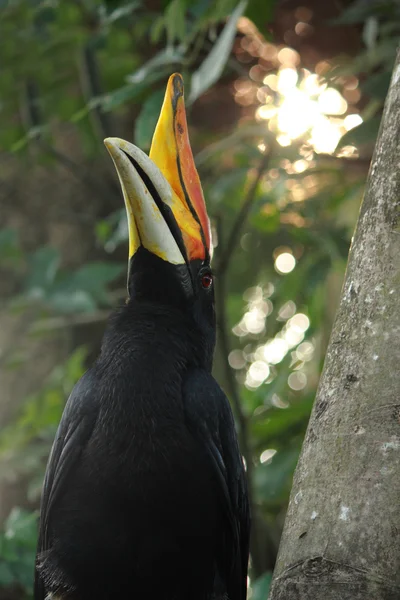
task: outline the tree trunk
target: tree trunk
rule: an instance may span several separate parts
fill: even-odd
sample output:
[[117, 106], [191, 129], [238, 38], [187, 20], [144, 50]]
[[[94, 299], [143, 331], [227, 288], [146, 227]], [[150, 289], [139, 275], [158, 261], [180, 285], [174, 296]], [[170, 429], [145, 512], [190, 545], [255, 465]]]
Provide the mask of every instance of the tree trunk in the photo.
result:
[[399, 600], [400, 596], [400, 230], [399, 226], [400, 186], [400, 52], [395, 66], [360, 214], [351, 250], [339, 308], [332, 333], [316, 400], [296, 472], [269, 600]]

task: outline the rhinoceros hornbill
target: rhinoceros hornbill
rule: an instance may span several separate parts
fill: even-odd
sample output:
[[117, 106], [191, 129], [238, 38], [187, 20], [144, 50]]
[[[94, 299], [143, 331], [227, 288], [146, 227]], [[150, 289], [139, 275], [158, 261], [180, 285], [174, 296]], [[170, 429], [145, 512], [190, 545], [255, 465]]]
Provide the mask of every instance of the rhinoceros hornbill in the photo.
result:
[[215, 335], [213, 276], [210, 268], [211, 237], [204, 199], [188, 138], [181, 76], [177, 74], [170, 77], [149, 157], [132, 144], [114, 137], [104, 140], [118, 173], [128, 214], [129, 242], [128, 301], [111, 319], [103, 341], [99, 358], [77, 383], [66, 404], [49, 459], [42, 498], [34, 599], [52, 598], [67, 600], [202, 600], [214, 598], [245, 600], [249, 534], [249, 513], [244, 470], [229, 402], [211, 374]]

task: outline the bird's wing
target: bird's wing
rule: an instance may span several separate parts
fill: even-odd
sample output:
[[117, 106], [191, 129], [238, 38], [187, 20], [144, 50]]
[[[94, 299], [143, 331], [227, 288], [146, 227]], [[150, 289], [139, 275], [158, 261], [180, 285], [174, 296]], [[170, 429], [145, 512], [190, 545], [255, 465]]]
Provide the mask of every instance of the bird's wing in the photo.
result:
[[221, 556], [217, 558], [230, 600], [245, 600], [247, 588], [247, 574], [249, 546], [250, 520], [246, 479], [242, 458], [239, 450], [231, 408], [225, 395], [210, 373], [199, 369], [190, 371], [184, 383], [184, 403], [187, 425], [194, 436], [205, 449], [214, 474], [219, 496], [222, 502], [226, 516], [226, 530], [221, 541]]
[[[68, 400], [58, 428], [48, 462], [42, 493], [38, 542], [37, 551], [37, 560], [49, 550], [49, 529], [51, 525], [52, 512], [74, 466], [80, 458], [83, 449], [86, 445], [92, 432], [95, 421], [95, 411], [89, 412], [86, 408], [90, 385], [88, 381], [90, 375], [86, 373], [76, 385]], [[46, 593], [41, 578], [36, 568], [35, 573], [34, 596], [35, 600], [44, 600]]]

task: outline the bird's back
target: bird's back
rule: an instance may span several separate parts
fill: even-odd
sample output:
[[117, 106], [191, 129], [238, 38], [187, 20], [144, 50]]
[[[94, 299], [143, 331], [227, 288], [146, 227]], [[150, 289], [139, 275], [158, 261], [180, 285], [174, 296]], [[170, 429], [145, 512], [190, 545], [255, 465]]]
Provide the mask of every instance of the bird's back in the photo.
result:
[[[151, 362], [140, 359], [130, 347], [130, 356], [106, 363], [100, 361], [86, 376], [73, 393], [60, 426], [61, 438], [86, 421], [86, 425], [75, 440], [68, 439], [56, 465], [49, 467], [61, 481], [61, 488], [42, 518], [47, 520], [46, 542], [40, 549], [41, 575], [50, 590], [63, 592], [71, 600], [92, 597], [97, 600], [145, 594], [147, 598], [207, 597], [212, 589], [215, 575], [214, 554], [224, 517], [205, 451], [192, 436], [185, 423], [182, 389], [186, 366], [180, 355], [174, 358], [172, 348], [155, 375]], [[68, 444], [76, 455], [73, 465], [63, 465]], [[46, 484], [51, 488], [55, 483], [51, 481]], [[141, 345], [142, 358], [146, 348]]]

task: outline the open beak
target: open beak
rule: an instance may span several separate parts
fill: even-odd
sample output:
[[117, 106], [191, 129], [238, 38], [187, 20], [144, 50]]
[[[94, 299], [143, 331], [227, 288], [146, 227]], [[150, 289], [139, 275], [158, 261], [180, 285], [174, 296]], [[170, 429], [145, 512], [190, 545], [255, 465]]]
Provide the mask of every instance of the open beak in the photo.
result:
[[122, 188], [128, 217], [129, 235], [129, 256], [131, 259], [141, 245], [160, 258], [173, 264], [189, 264], [192, 260], [209, 258], [211, 251], [210, 227], [201, 186], [189, 142], [183, 94], [183, 82], [180, 74], [174, 74], [169, 78], [163, 105], [153, 138], [149, 157], [133, 144], [118, 138], [106, 138], [105, 144], [114, 162]]

